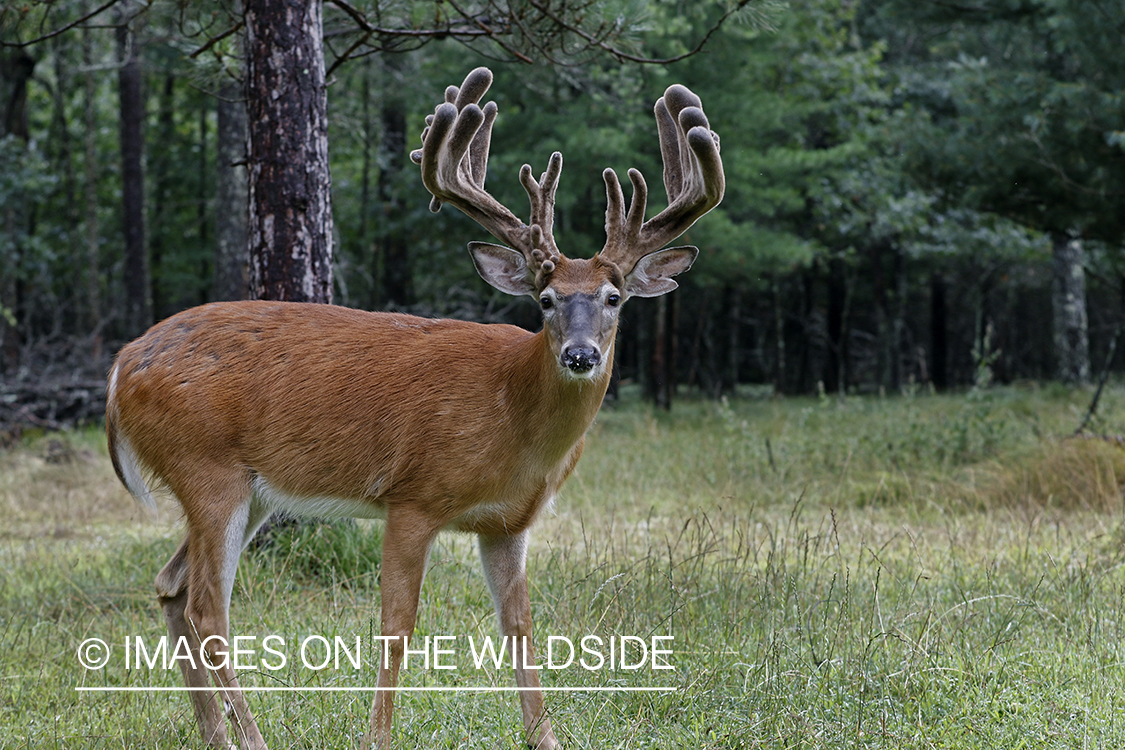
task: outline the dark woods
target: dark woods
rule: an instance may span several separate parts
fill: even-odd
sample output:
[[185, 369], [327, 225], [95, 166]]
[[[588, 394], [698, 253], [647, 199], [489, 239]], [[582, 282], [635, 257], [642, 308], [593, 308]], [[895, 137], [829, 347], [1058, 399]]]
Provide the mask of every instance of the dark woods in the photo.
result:
[[[594, 15], [615, 13], [610, 3], [561, 3], [570, 16], [525, 18], [515, 4], [482, 3], [472, 25], [443, 2], [425, 24], [377, 3], [311, 3], [294, 28], [278, 29], [255, 4], [202, 3], [170, 8], [74, 1], [0, 10], [0, 365], [8, 403], [46, 424], [67, 410], [25, 406], [51, 400], [18, 384], [91, 391], [119, 345], [155, 321], [202, 302], [248, 295], [326, 300], [350, 306], [536, 325], [534, 304], [495, 296], [476, 276], [464, 247], [482, 231], [450, 210], [433, 215], [408, 151], [415, 147], [434, 81], [456, 80], [488, 56], [502, 73], [493, 94], [500, 105], [488, 188], [508, 205], [524, 205], [517, 170], [558, 148], [566, 158], [558, 199], [557, 236], [565, 253], [586, 257], [602, 245], [605, 203], [600, 170], [634, 165], [656, 175], [651, 102], [672, 81], [686, 82], [706, 101], [729, 174], [726, 201], [683, 239], [701, 248], [700, 259], [672, 296], [632, 302], [621, 324], [615, 392], [635, 392], [666, 407], [677, 393], [894, 393], [1036, 379], [1084, 382], [1096, 377], [1125, 315], [1125, 159], [1121, 91], [1125, 86], [1125, 8], [1111, 2], [1007, 0], [980, 8], [894, 0], [652, 4], [614, 36], [592, 34]], [[704, 51], [665, 66], [645, 63], [685, 55], [706, 38]], [[283, 80], [295, 80], [296, 100], [278, 93]], [[664, 192], [651, 184], [654, 213]]]

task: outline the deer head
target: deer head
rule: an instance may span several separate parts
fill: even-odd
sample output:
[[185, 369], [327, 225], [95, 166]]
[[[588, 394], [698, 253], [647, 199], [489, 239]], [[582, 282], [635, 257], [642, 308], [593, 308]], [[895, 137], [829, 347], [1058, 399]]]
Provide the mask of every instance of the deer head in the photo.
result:
[[491, 286], [512, 295], [529, 295], [537, 299], [543, 311], [544, 330], [563, 373], [578, 379], [606, 377], [621, 304], [630, 297], [656, 297], [678, 287], [673, 277], [689, 268], [699, 252], [694, 246], [664, 248], [722, 200], [725, 185], [717, 135], [711, 131], [699, 98], [684, 86], [672, 85], [654, 105], [669, 206], [646, 222], [647, 185], [639, 170], [628, 170], [634, 193], [627, 211], [618, 176], [609, 168], [603, 174], [607, 189], [606, 242], [602, 250], [590, 259], [567, 258], [559, 249], [553, 233], [555, 194], [562, 168], [562, 154], [554, 152], [538, 181], [525, 163], [518, 176], [530, 200], [530, 221], [527, 225], [486, 191], [485, 181], [492, 128], [498, 112], [494, 102], [477, 105], [492, 83], [492, 73], [486, 68], [473, 69], [460, 87], [449, 86], [444, 100], [426, 120], [422, 148], [411, 153], [412, 161], [421, 165], [423, 182], [432, 195], [431, 210], [436, 212], [444, 202], [454, 205], [506, 245], [474, 241], [468, 245], [478, 272]]

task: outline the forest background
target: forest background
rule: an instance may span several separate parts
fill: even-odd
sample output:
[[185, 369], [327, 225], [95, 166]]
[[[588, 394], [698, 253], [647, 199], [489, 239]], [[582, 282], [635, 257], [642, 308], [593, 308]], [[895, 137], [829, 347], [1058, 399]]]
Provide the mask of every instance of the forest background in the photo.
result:
[[[536, 305], [497, 294], [476, 276], [464, 246], [484, 232], [452, 209], [434, 214], [408, 153], [444, 88], [481, 63], [493, 67], [499, 112], [488, 189], [520, 215], [526, 202], [516, 172], [525, 160], [540, 170], [556, 148], [566, 156], [555, 225], [563, 252], [587, 257], [603, 245], [604, 168], [640, 168], [652, 184], [661, 168], [651, 104], [674, 81], [698, 92], [721, 143], [728, 184], [725, 201], [683, 239], [701, 248], [700, 260], [673, 296], [631, 302], [621, 325], [617, 377], [666, 406], [678, 387], [716, 396], [760, 384], [781, 393], [893, 392], [1036, 379], [1083, 383], [1111, 362], [1125, 313], [1125, 5], [1107, 0], [1001, 0], [964, 4], [935, 0], [838, 0], [356, 3], [328, 0], [315, 36], [326, 63], [329, 196], [327, 298], [341, 305], [537, 326]], [[0, 8], [0, 366], [5, 382], [102, 379], [115, 349], [155, 321], [196, 304], [251, 294], [247, 267], [247, 68], [262, 51], [244, 43], [243, 11], [232, 3], [8, 2]], [[522, 26], [553, 14], [567, 22], [545, 42]]]

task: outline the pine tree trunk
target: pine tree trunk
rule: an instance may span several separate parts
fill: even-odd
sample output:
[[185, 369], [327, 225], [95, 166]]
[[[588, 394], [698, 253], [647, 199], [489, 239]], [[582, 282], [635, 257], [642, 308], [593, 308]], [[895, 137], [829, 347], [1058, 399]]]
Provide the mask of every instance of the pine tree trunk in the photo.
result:
[[[79, 233], [80, 218], [78, 213], [77, 192], [73, 147], [67, 110], [67, 100], [71, 93], [70, 88], [72, 82], [66, 52], [62, 41], [56, 38], [53, 51], [54, 61], [55, 85], [53, 90], [54, 120], [51, 138], [54, 142], [57, 168], [62, 174], [62, 187], [65, 206], [64, 214], [67, 239], [76, 238]], [[65, 305], [68, 331], [76, 334], [81, 328], [81, 313], [78, 299], [71, 297]], [[70, 268], [70, 281], [75, 289], [82, 289], [83, 266], [75, 262]]]
[[666, 401], [667, 392], [666, 387], [667, 360], [668, 356], [667, 347], [666, 323], [667, 317], [667, 295], [656, 298], [653, 308], [652, 329], [652, 346], [651, 363], [649, 371], [651, 378], [647, 388], [649, 397], [658, 408], [668, 408]]
[[363, 137], [360, 200], [360, 224], [358, 236], [359, 250], [358, 256], [369, 271], [370, 282], [365, 299], [367, 309], [377, 309], [379, 302], [381, 278], [377, 248], [371, 237], [371, 220], [372, 206], [371, 180], [373, 163], [372, 152], [372, 144], [374, 129], [371, 113], [371, 81], [373, 64], [371, 58], [367, 57], [362, 61], [361, 78], [362, 129]]
[[[0, 373], [18, 365], [20, 347], [18, 327], [13, 322], [18, 309], [18, 272], [20, 261], [19, 221], [15, 206], [3, 206], [0, 221], [4, 222], [0, 229], [6, 236], [0, 242], [0, 248], [7, 244], [7, 252], [0, 254]], [[0, 138], [11, 135], [23, 141], [28, 141], [29, 129], [27, 110], [27, 84], [31, 77], [35, 66], [35, 60], [21, 50], [0, 52]]]
[[21, 49], [11, 49], [0, 53], [0, 136], [13, 135], [26, 142], [29, 137], [29, 123], [27, 109], [27, 84], [33, 73], [36, 61]]
[[906, 304], [908, 288], [908, 278], [905, 254], [896, 241], [892, 247], [894, 284], [893, 299], [891, 303], [892, 314], [890, 324], [889, 356], [890, 370], [890, 388], [892, 393], [901, 393], [906, 380], [903, 366], [904, 362], [903, 351], [906, 339]]
[[17, 274], [19, 266], [19, 251], [16, 213], [14, 207], [7, 206], [0, 214], [3, 224], [0, 229], [6, 236], [0, 243], [0, 247], [8, 246], [0, 256], [0, 325], [0, 375], [16, 368], [19, 362], [20, 350], [19, 331], [16, 324], [17, 300]]
[[743, 297], [741, 285], [732, 285], [729, 289], [729, 302], [727, 310], [728, 329], [727, 334], [727, 375], [725, 379], [729, 385], [729, 392], [736, 395], [740, 378], [741, 348], [741, 326]]
[[247, 230], [249, 193], [246, 163], [246, 145], [248, 125], [246, 103], [241, 85], [230, 83], [221, 89], [217, 110], [217, 148], [216, 205], [220, 208], [215, 213], [216, 235], [211, 298], [215, 300], [238, 300], [246, 298], [248, 293], [248, 263]]
[[82, 46], [84, 68], [84, 210], [85, 252], [84, 262], [76, 265], [84, 267], [85, 283], [80, 288], [84, 293], [82, 323], [84, 329], [95, 333], [95, 357], [100, 355], [100, 336], [98, 332], [101, 326], [100, 289], [101, 288], [98, 207], [98, 172], [96, 82], [93, 71], [93, 57], [91, 31], [84, 28]]
[[945, 281], [940, 273], [934, 273], [931, 277], [931, 318], [930, 322], [931, 330], [931, 377], [934, 387], [939, 390], [945, 390], [948, 385], [947, 366], [948, 356], [947, 311], [946, 286]]
[[245, 5], [247, 72], [247, 99], [249, 122], [249, 235], [251, 295], [255, 298], [329, 303], [332, 299], [333, 223], [331, 213], [327, 131], [327, 95], [324, 64], [322, 4], [320, 0], [298, 0], [284, 4], [260, 0], [249, 0]]
[[119, 130], [122, 165], [122, 190], [123, 230], [125, 246], [124, 273], [125, 295], [124, 334], [130, 338], [141, 335], [153, 322], [149, 265], [146, 243], [143, 122], [145, 111], [143, 92], [142, 69], [132, 25], [135, 21], [120, 25], [117, 30], [118, 53], [121, 64], [118, 74], [120, 123]]
[[847, 289], [847, 274], [846, 263], [843, 259], [833, 258], [828, 265], [828, 295], [826, 329], [828, 342], [824, 380], [826, 392], [846, 394], [846, 376], [845, 372], [846, 352], [846, 321]]
[[1057, 375], [1063, 382], [1073, 384], [1086, 384], [1089, 380], [1089, 356], [1083, 245], [1081, 239], [1059, 233], [1053, 235], [1053, 272], [1052, 299]]
[[405, 206], [397, 188], [406, 156], [406, 114], [402, 99], [393, 93], [397, 86], [394, 78], [398, 69], [394, 56], [384, 62], [384, 74], [386, 82], [381, 111], [382, 135], [378, 152], [379, 175], [378, 184], [379, 200], [382, 208], [381, 225], [376, 229], [378, 254], [382, 255], [384, 304], [388, 306], [408, 306], [415, 301], [408, 242], [402, 230], [401, 217], [405, 211]]
[[[210, 164], [208, 149], [209, 115], [210, 98], [204, 98], [197, 114], [199, 135], [198, 148], [198, 179], [196, 197], [196, 219], [198, 228], [199, 244], [206, 248], [210, 242], [208, 203], [211, 196], [208, 172]], [[212, 254], [203, 254], [199, 263], [199, 280], [209, 280], [213, 278]], [[190, 304], [202, 304], [209, 301], [209, 295], [202, 283], [196, 289], [191, 291], [191, 295], [186, 301]]]
[[785, 330], [785, 323], [781, 285], [776, 276], [771, 279], [775, 335], [775, 370], [774, 377], [775, 393], [780, 394], [785, 393], [787, 372]]
[[676, 305], [675, 292], [658, 297], [656, 301], [654, 320], [652, 368], [651, 398], [656, 406], [664, 410], [671, 410], [676, 384], [676, 354], [675, 347]]
[[149, 244], [151, 281], [151, 295], [154, 314], [158, 320], [171, 313], [169, 301], [165, 297], [162, 287], [163, 263], [166, 245], [169, 238], [164, 228], [166, 223], [165, 217], [171, 193], [172, 152], [171, 145], [176, 137], [175, 114], [175, 75], [169, 72], [164, 75], [161, 83], [157, 107], [157, 143], [163, 144], [163, 148], [155, 149], [150, 166], [151, 186], [151, 235]]

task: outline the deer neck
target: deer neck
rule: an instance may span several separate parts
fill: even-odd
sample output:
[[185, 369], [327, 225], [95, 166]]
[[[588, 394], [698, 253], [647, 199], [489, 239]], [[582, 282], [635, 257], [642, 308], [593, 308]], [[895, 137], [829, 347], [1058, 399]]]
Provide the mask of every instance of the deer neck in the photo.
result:
[[514, 406], [523, 413], [533, 415], [528, 439], [560, 456], [570, 452], [582, 438], [596, 416], [608, 388], [612, 371], [614, 351], [612, 344], [608, 351], [604, 371], [596, 378], [577, 378], [572, 376], [560, 365], [556, 346], [547, 331], [543, 330], [526, 340], [521, 348], [517, 373], [535, 374], [527, 378], [521, 374], [511, 388]]

